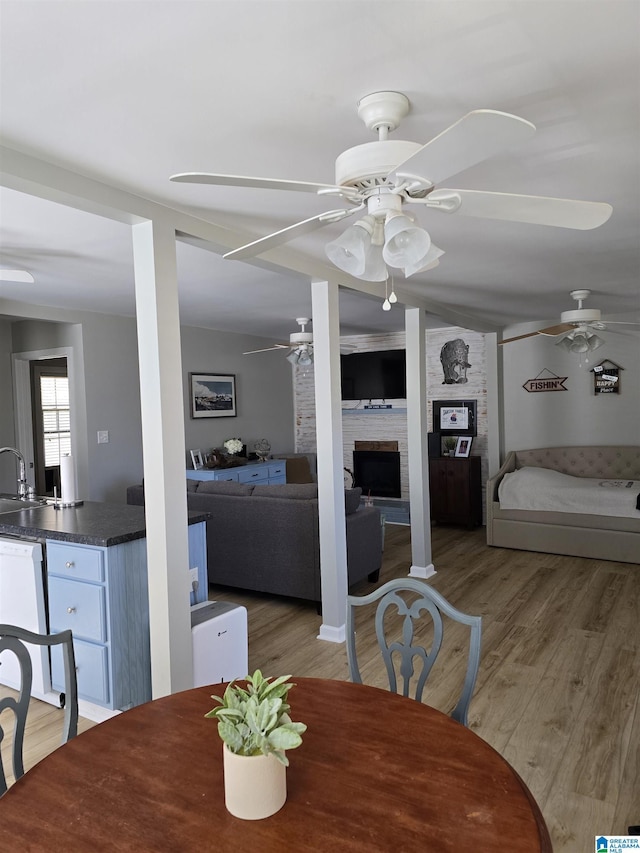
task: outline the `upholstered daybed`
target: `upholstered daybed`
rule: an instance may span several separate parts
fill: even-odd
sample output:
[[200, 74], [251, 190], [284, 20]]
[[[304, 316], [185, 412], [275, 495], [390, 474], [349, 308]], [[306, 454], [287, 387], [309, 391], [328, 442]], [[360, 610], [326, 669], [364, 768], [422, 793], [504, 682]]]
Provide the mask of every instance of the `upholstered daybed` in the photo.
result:
[[[594, 558], [621, 562], [640, 563], [640, 509], [635, 509], [640, 479], [640, 446], [593, 446], [589, 447], [566, 447], [511, 451], [496, 475], [487, 481], [487, 543], [492, 546]], [[605, 509], [604, 498], [600, 511], [561, 511], [546, 509], [506, 508], [500, 504], [499, 494], [505, 475], [524, 469], [547, 469], [577, 478], [590, 478], [606, 498], [614, 488], [633, 497], [633, 508], [624, 508], [625, 515], [616, 515], [610, 507]], [[563, 488], [567, 478], [557, 478]], [[584, 486], [583, 482], [577, 480], [577, 487]], [[568, 499], [560, 500], [568, 507]], [[539, 499], [538, 506], [547, 504]], [[610, 484], [601, 481], [615, 481]]]

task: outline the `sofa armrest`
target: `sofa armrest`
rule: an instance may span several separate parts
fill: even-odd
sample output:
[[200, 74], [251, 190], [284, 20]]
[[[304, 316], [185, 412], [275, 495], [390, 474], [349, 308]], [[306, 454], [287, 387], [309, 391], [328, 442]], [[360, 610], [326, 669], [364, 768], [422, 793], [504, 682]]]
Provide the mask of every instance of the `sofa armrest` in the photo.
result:
[[346, 516], [346, 529], [348, 576], [349, 586], [356, 584], [380, 569], [382, 562], [382, 522], [380, 510], [376, 507], [360, 507], [357, 511]]

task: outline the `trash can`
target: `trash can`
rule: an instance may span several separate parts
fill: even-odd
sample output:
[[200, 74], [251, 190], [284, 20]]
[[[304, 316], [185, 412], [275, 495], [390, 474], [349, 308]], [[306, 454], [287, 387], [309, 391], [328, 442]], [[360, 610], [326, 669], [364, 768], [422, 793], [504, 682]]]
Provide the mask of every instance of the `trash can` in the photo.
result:
[[231, 602], [221, 601], [213, 601], [194, 605], [191, 610], [192, 645], [193, 653], [193, 687], [230, 681], [236, 678], [245, 678], [248, 673], [248, 648], [247, 611], [245, 607]]

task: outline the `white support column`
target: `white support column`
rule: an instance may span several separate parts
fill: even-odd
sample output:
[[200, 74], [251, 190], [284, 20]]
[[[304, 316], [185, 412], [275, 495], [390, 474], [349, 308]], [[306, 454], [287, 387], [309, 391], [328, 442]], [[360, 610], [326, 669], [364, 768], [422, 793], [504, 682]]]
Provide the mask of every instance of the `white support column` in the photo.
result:
[[339, 315], [338, 285], [327, 281], [312, 281], [312, 290], [316, 424], [317, 439], [320, 554], [323, 621], [317, 638], [339, 643], [345, 641], [346, 601], [348, 589], [343, 465], [342, 413], [340, 392]]
[[432, 561], [428, 457], [426, 393], [426, 324], [424, 311], [417, 308], [406, 308], [405, 312], [407, 388], [407, 430], [412, 563], [409, 575], [413, 577], [428, 578], [436, 573]]
[[155, 698], [192, 687], [192, 654], [188, 583], [188, 541], [184, 451], [185, 439], [175, 238], [175, 230], [167, 222], [145, 221], [132, 227], [133, 241], [145, 484], [152, 680], [152, 693]]
[[500, 392], [503, 387], [503, 368], [501, 347], [498, 346], [496, 333], [486, 333], [485, 339], [486, 376], [487, 392], [487, 442], [488, 476], [493, 477], [500, 467], [503, 450], [503, 400]]

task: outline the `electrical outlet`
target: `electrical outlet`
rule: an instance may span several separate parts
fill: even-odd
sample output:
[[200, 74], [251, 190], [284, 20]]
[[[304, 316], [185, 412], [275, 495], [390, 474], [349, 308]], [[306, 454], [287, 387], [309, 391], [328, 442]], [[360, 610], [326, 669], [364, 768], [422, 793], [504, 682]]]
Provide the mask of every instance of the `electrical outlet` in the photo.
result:
[[109, 443], [109, 434], [108, 430], [102, 430], [97, 432], [97, 443], [100, 444], [105, 443]]

